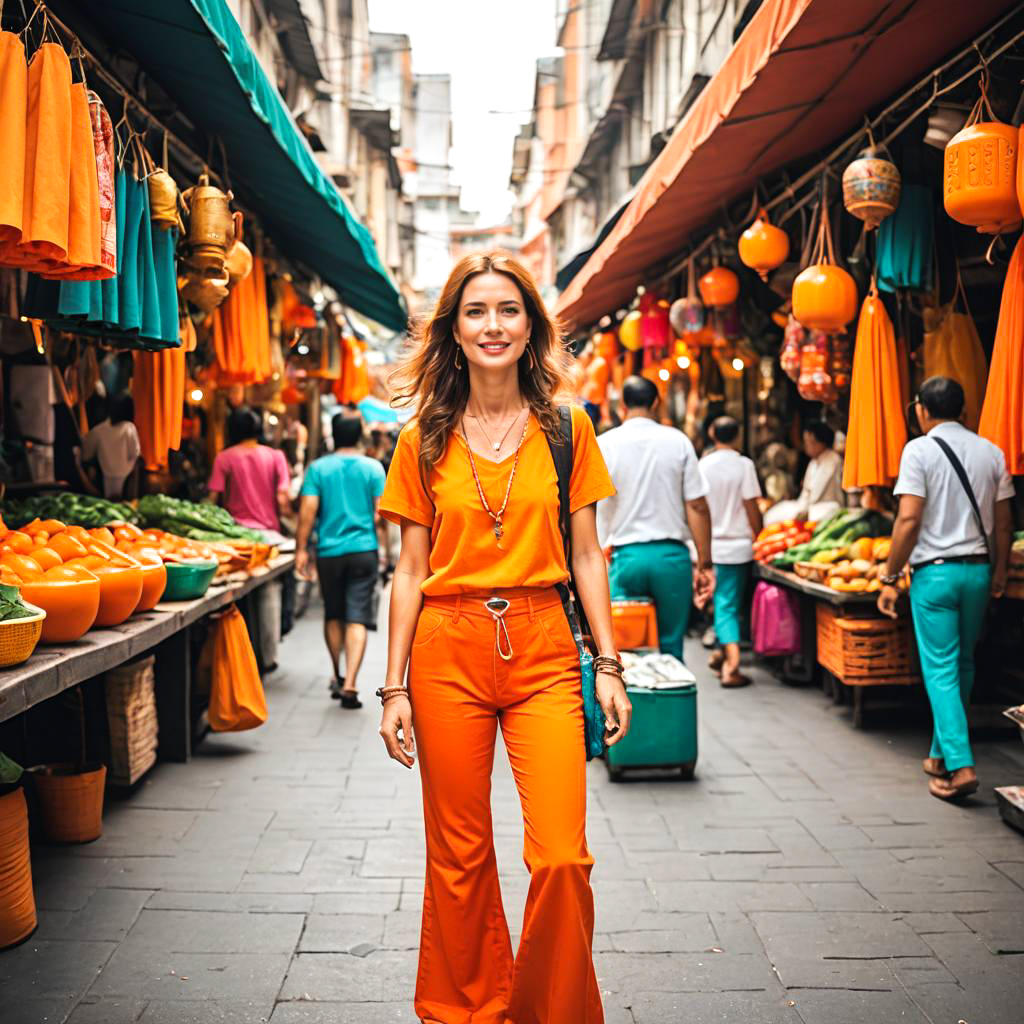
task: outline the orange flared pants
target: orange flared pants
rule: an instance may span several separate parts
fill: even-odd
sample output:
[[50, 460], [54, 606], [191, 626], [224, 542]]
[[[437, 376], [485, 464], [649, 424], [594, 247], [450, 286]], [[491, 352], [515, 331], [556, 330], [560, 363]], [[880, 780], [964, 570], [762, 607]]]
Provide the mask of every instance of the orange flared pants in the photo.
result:
[[[423, 789], [427, 862], [415, 1011], [424, 1024], [602, 1024], [604, 1018], [592, 957], [594, 909], [589, 879], [593, 861], [585, 840], [586, 793], [582, 703], [578, 655], [557, 594], [553, 589], [523, 588], [424, 600], [411, 655], [409, 680]], [[521, 801], [525, 830], [524, 859], [531, 876], [518, 955], [514, 959], [503, 909], [493, 843], [490, 792], [496, 732], [500, 725]], [[510, 605], [499, 623], [483, 603], [492, 596], [506, 598]]]

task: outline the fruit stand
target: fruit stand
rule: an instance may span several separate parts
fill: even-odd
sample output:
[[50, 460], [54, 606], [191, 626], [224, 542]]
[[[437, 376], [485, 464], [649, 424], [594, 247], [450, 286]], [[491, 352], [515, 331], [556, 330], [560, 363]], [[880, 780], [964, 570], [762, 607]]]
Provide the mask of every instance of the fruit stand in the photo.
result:
[[156, 695], [159, 724], [159, 754], [163, 760], [186, 761], [191, 753], [191, 627], [206, 616], [249, 597], [255, 590], [292, 569], [295, 556], [281, 553], [260, 571], [244, 580], [228, 579], [214, 584], [198, 599], [160, 603], [148, 612], [137, 614], [118, 626], [91, 630], [74, 644], [39, 646], [25, 663], [0, 672], [0, 723], [83, 682], [151, 651], [155, 654]]

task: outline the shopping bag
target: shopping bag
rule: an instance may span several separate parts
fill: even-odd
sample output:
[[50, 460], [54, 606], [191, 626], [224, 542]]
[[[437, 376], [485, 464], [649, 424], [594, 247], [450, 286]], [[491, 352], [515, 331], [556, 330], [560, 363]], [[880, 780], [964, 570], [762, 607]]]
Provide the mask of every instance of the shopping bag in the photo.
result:
[[757, 654], [768, 657], [787, 656], [800, 653], [802, 646], [800, 614], [796, 596], [789, 591], [776, 585], [760, 582], [755, 589], [752, 611], [751, 627], [754, 650]]
[[211, 729], [216, 732], [241, 731], [257, 727], [267, 720], [267, 708], [257, 662], [243, 617], [235, 605], [231, 605], [220, 617], [215, 626], [211, 680], [211, 688], [208, 716]]

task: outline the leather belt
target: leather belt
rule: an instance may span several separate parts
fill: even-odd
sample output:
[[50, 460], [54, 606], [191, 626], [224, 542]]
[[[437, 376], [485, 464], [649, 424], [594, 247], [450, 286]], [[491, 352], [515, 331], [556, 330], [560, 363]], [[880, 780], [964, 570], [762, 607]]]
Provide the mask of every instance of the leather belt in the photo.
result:
[[940, 565], [946, 563], [968, 563], [987, 564], [990, 560], [988, 555], [982, 554], [945, 557], [939, 557], [914, 564], [911, 568], [914, 572], [927, 566]]

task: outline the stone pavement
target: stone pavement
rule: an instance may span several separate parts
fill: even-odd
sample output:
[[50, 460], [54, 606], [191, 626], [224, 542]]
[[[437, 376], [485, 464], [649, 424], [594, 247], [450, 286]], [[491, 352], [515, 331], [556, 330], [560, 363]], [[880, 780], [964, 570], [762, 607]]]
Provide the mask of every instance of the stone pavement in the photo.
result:
[[[816, 690], [789, 689], [756, 670], [755, 687], [723, 693], [704, 672], [700, 681], [701, 749], [697, 781], [608, 781], [601, 763], [590, 765], [590, 841], [596, 857], [596, 965], [611, 1024], [1021, 1024], [1024, 1012], [1024, 838], [1001, 824], [990, 789], [995, 784], [1024, 781], [1024, 751], [1016, 740], [977, 744], [983, 790], [970, 807], [945, 806], [929, 796], [918, 764], [927, 742], [917, 724], [859, 732]], [[0, 955], [0, 1020], [5, 1024], [379, 1024], [411, 1022], [424, 852], [417, 775], [385, 760], [372, 707], [350, 714], [328, 700], [316, 606], [285, 643], [281, 670], [269, 679], [270, 722], [257, 732], [206, 738], [190, 765], [160, 764], [130, 798], [109, 804], [103, 839], [85, 847], [35, 848], [34, 868], [41, 926], [27, 944]], [[499, 749], [494, 789], [496, 840], [509, 917], [515, 931], [526, 892], [518, 803], [503, 754]], [[374, 638], [363, 682], [368, 693], [383, 673], [383, 633]], [[703, 652], [694, 644], [690, 661], [703, 665]]]

